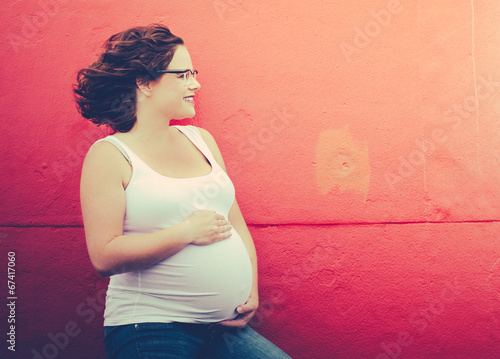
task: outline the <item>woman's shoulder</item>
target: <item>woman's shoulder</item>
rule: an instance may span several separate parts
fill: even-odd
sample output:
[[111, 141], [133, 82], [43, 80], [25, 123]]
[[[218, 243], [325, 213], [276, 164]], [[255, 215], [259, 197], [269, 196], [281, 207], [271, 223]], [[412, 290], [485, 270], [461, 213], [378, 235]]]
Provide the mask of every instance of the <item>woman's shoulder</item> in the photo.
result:
[[119, 164], [125, 160], [130, 163], [130, 159], [127, 153], [121, 144], [121, 141], [114, 136], [110, 135], [95, 142], [92, 145], [89, 149], [85, 158], [85, 162], [91, 162], [95, 164], [99, 164], [105, 166], [112, 166], [115, 164]]
[[115, 153], [116, 149], [116, 144], [121, 142], [118, 138], [112, 135], [111, 135], [104, 137], [94, 142], [89, 149], [88, 153], [110, 154]]
[[104, 186], [110, 188], [120, 183], [123, 188], [127, 188], [129, 182], [132, 174], [132, 163], [126, 153], [117, 148], [112, 139], [115, 136], [109, 136], [104, 139], [96, 141], [89, 149], [82, 164], [82, 175], [81, 179], [82, 183], [93, 183], [93, 186]]

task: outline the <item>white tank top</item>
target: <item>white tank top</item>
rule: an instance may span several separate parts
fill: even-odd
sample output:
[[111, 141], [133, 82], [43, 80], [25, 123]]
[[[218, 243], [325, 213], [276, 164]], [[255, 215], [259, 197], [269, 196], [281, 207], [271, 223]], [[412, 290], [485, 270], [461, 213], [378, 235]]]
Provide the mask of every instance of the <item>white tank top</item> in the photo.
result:
[[[104, 314], [104, 326], [112, 326], [145, 322], [164, 322], [206, 323], [232, 319], [237, 315], [235, 308], [246, 302], [250, 293], [252, 282], [252, 270], [248, 253], [239, 234], [233, 229], [231, 238], [206, 246], [188, 245], [177, 253], [149, 267], [139, 270], [111, 276], [106, 297], [106, 308]], [[109, 136], [98, 141], [109, 141], [119, 149], [132, 166], [132, 175], [126, 190], [126, 211], [124, 221], [124, 234], [130, 235], [151, 233], [171, 226], [184, 220], [194, 211], [198, 209], [215, 210], [227, 218], [235, 197], [234, 186], [225, 172], [216, 161], [197, 128], [193, 126], [175, 126], [205, 155], [213, 170], [205, 176], [189, 178], [173, 178], [164, 176], [154, 171], [146, 164], [124, 143], [114, 136]]]

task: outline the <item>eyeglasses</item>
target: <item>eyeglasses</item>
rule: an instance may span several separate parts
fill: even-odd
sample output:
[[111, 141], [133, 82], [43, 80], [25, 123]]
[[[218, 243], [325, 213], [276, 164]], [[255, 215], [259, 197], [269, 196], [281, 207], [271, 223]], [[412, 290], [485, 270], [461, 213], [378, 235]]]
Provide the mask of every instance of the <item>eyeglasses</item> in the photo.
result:
[[198, 73], [198, 71], [196, 70], [184, 69], [186, 70], [160, 70], [155, 72], [161, 73], [165, 73], [182, 74], [182, 76], [178, 78], [183, 78], [184, 80], [184, 84], [186, 85], [190, 83], [192, 77], [195, 80]]

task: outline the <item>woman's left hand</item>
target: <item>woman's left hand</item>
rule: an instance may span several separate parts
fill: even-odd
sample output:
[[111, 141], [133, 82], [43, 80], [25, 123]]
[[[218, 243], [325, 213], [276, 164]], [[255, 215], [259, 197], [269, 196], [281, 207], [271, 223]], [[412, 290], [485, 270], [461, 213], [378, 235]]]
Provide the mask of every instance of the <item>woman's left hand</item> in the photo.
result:
[[246, 303], [237, 307], [236, 310], [239, 313], [238, 316], [233, 319], [220, 322], [218, 324], [230, 327], [237, 327], [242, 328], [246, 326], [251, 319], [255, 313], [258, 307], [258, 301], [249, 296], [249, 298]]

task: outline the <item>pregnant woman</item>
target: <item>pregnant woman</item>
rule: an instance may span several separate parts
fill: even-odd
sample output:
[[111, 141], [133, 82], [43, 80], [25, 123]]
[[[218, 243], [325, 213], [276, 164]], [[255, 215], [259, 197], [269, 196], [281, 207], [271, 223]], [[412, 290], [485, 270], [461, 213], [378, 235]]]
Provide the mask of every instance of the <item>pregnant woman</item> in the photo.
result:
[[106, 124], [115, 133], [94, 143], [83, 162], [81, 184], [81, 203], [88, 251], [93, 265], [101, 276], [110, 277], [104, 316], [105, 345], [109, 358], [290, 358], [283, 351], [247, 326], [258, 306], [257, 262], [254, 244], [236, 201], [234, 187], [227, 174], [221, 154], [212, 136], [205, 130], [192, 126], [172, 126], [171, 121], [195, 116], [195, 95], [200, 86], [188, 52], [182, 39], [174, 35], [164, 25], [155, 25], [133, 28], [109, 37], [97, 62], [79, 71], [74, 91], [80, 114], [97, 125]]

